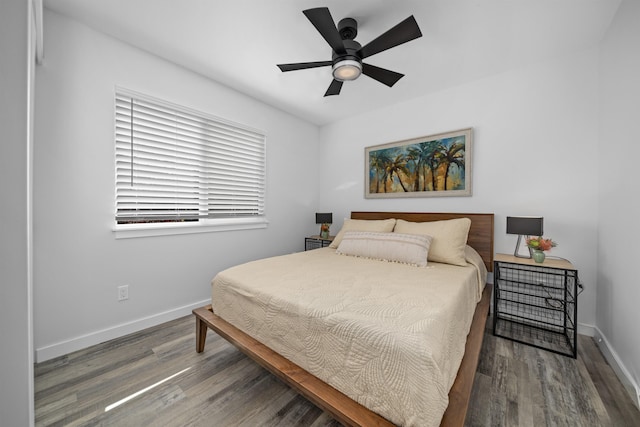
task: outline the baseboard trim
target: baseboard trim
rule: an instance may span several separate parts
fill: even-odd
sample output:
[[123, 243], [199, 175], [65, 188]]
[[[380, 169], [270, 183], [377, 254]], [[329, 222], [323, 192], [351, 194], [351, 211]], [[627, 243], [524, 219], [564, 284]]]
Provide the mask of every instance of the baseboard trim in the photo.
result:
[[594, 337], [596, 328], [594, 325], [590, 325], [581, 323], [578, 323], [577, 330], [578, 334], [583, 335], [589, 336], [590, 337]]
[[634, 380], [630, 373], [624, 365], [606, 337], [596, 326], [595, 329], [594, 340], [607, 361], [629, 394], [633, 402], [639, 410], [640, 408], [640, 387]]
[[60, 342], [35, 349], [35, 362], [37, 363], [52, 359], [97, 344], [154, 326], [169, 321], [182, 317], [191, 313], [193, 309], [209, 304], [211, 300], [203, 300], [201, 301], [148, 316], [125, 323]]

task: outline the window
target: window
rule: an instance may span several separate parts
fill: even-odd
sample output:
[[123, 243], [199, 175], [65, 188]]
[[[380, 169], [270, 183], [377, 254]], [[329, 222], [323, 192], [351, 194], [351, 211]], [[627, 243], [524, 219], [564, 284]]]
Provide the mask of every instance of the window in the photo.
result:
[[265, 135], [257, 131], [195, 111], [117, 88], [115, 113], [116, 175], [116, 224], [180, 223], [210, 223], [217, 219], [264, 217], [265, 195]]

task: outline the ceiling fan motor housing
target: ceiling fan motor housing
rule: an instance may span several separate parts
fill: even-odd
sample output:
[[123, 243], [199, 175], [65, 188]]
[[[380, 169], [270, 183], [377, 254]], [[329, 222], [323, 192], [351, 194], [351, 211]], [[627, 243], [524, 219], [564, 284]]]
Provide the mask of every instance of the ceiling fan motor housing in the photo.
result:
[[362, 63], [362, 58], [358, 55], [356, 53], [361, 47], [360, 43], [359, 43], [354, 40], [347, 39], [343, 41], [344, 47], [346, 51], [346, 54], [339, 54], [333, 51], [332, 52], [332, 56], [333, 64], [345, 60], [353, 60]]
[[344, 18], [339, 21], [337, 28], [340, 35], [341, 36], [346, 53], [339, 54], [333, 51], [332, 52], [332, 59], [334, 67], [338, 63], [346, 60], [355, 61], [360, 64], [362, 63], [362, 58], [355, 53], [361, 48], [361, 44], [354, 40], [357, 35], [357, 21], [352, 18]]

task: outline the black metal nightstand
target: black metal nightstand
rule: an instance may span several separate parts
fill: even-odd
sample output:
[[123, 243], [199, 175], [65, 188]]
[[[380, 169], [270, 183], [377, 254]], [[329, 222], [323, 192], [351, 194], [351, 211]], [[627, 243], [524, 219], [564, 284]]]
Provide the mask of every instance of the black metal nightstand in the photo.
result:
[[544, 263], [536, 263], [531, 259], [517, 258], [511, 255], [497, 254], [494, 260], [494, 319], [493, 334], [499, 336], [575, 358], [577, 354], [577, 297], [579, 288], [578, 271], [567, 260], [546, 259]]
[[305, 238], [305, 251], [310, 250], [316, 249], [329, 246], [333, 240], [335, 236], [330, 236], [327, 238], [323, 238], [318, 235], [313, 235], [315, 236], [310, 236]]

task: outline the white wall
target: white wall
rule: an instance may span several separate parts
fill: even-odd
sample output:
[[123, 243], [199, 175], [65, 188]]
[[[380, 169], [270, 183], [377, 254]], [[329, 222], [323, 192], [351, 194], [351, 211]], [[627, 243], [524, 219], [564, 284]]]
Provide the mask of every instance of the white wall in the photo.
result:
[[2, 134], [0, 142], [0, 194], [3, 200], [0, 215], [0, 360], [0, 424], [10, 426], [24, 426], [33, 425], [33, 367], [31, 310], [30, 255], [30, 181], [31, 95], [33, 87], [32, 69], [34, 58], [30, 35], [31, 3], [23, 0], [3, 0], [0, 4], [0, 126]]
[[600, 180], [598, 201], [599, 217], [597, 324], [604, 340], [603, 349], [610, 351], [624, 372], [635, 386], [635, 393], [640, 406], [640, 336], [637, 329], [640, 324], [640, 282], [637, 271], [637, 264], [639, 256], [640, 228], [637, 223], [640, 216], [640, 179], [637, 175], [637, 165], [640, 158], [640, 140], [636, 127], [640, 113], [640, 56], [638, 52], [640, 47], [640, 3], [636, 1], [623, 1], [601, 46], [600, 69], [600, 132], [599, 155]]
[[[35, 236], [34, 329], [37, 358], [42, 360], [188, 312], [193, 305], [204, 304], [210, 297], [210, 279], [221, 269], [244, 261], [303, 249], [304, 236], [315, 231], [314, 215], [317, 205], [318, 167], [316, 161], [319, 133], [318, 128], [205, 78], [108, 37], [70, 19], [45, 10], [45, 62], [37, 71], [34, 219]], [[267, 137], [267, 216], [270, 223], [268, 229], [115, 240], [112, 232], [114, 205], [114, 85], [121, 86], [266, 131]], [[118, 303], [116, 287], [129, 284], [129, 300]]]
[[[568, 258], [579, 270], [585, 289], [579, 300], [578, 316], [582, 332], [590, 333], [595, 322], [598, 166], [597, 149], [598, 114], [597, 101], [597, 76], [598, 52], [595, 48], [566, 57], [547, 61], [414, 99], [408, 102], [325, 126], [321, 130], [321, 159], [325, 167], [320, 170], [320, 204], [334, 212], [334, 218], [348, 217], [350, 210], [386, 210], [440, 212], [495, 212], [495, 251], [502, 253], [513, 253], [517, 237], [505, 233], [505, 217], [511, 215], [540, 215], [545, 217], [544, 232], [560, 244], [548, 254]], [[364, 199], [364, 147], [458, 129], [468, 127], [474, 128], [473, 197], [393, 199]], [[408, 76], [404, 79], [429, 77]]]

